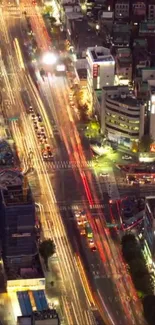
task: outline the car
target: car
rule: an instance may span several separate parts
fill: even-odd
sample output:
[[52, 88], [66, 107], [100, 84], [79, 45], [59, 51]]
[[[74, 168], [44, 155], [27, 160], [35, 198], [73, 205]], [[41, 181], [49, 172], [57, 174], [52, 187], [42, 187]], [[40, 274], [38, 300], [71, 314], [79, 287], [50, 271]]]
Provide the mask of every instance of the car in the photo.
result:
[[31, 116], [34, 121], [36, 119], [36, 115], [34, 114], [31, 115]]
[[42, 122], [42, 118], [40, 114], [38, 112], [37, 116], [38, 122]]
[[73, 97], [73, 93], [70, 93], [69, 95], [69, 99], [72, 99]]
[[128, 155], [125, 155], [121, 157], [123, 158], [121, 159], [126, 160], [132, 160], [132, 156]]
[[32, 107], [33, 106], [29, 106], [28, 112], [30, 113], [34, 113], [34, 111]]
[[34, 126], [35, 131], [38, 131], [38, 127], [39, 126], [35, 125]]
[[40, 138], [41, 137], [41, 133], [39, 132], [37, 132], [37, 137]]
[[46, 149], [47, 151], [51, 151], [51, 148], [49, 144], [47, 144]]
[[96, 252], [97, 250], [96, 246], [92, 246], [91, 249], [92, 252]]
[[110, 175], [107, 173], [100, 173], [100, 177], [108, 177]]
[[43, 159], [47, 160], [48, 158], [48, 154], [45, 152], [43, 152], [42, 157], [43, 155]]
[[45, 134], [45, 130], [44, 127], [41, 127], [40, 132], [43, 134]]
[[48, 158], [53, 158], [53, 153], [50, 151], [48, 151]]

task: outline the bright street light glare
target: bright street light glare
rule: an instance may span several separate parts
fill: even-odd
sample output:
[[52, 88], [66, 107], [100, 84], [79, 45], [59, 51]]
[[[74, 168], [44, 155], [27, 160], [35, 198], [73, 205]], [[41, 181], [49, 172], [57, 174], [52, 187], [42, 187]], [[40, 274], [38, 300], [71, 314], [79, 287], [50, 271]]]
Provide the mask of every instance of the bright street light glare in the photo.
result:
[[56, 63], [57, 59], [57, 56], [56, 58], [55, 54], [49, 52], [49, 53], [44, 54], [43, 59], [43, 63], [47, 65], [51, 65]]

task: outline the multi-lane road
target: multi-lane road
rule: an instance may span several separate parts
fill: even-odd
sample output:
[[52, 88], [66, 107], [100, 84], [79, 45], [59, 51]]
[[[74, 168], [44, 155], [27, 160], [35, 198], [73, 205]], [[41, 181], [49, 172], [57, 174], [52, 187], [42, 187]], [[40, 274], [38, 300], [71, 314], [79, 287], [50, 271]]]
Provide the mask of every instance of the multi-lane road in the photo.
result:
[[[110, 171], [110, 179], [100, 183], [94, 172], [89, 151], [86, 147], [76, 126], [76, 119], [69, 103], [69, 95], [70, 91], [66, 77], [56, 77], [49, 73], [43, 82], [39, 73], [40, 63], [36, 64], [35, 68], [38, 85], [38, 91], [35, 87], [21, 56], [20, 45], [23, 41], [22, 27], [25, 23], [24, 10], [30, 15], [31, 24], [38, 45], [42, 51], [47, 51], [49, 47], [49, 38], [38, 7], [34, 7], [28, 2], [23, 2], [20, 9], [15, 7], [9, 8], [5, 6], [1, 9], [1, 22], [0, 27], [3, 34], [1, 70], [3, 75], [4, 90], [5, 96], [9, 96], [9, 107], [6, 107], [6, 113], [8, 117], [14, 116], [20, 116], [20, 121], [11, 123], [13, 134], [25, 169], [30, 149], [33, 153], [33, 162], [39, 183], [40, 191], [35, 198], [41, 208], [41, 219], [44, 237], [48, 228], [48, 234], [56, 241], [58, 263], [62, 281], [60, 292], [61, 301], [66, 323], [70, 325], [91, 325], [95, 324], [92, 311], [96, 304], [106, 324], [124, 325], [137, 324], [143, 324], [140, 302], [138, 300], [130, 278], [126, 271], [120, 252], [119, 239], [115, 232], [116, 241], [114, 242], [106, 226], [106, 221], [111, 217], [109, 208], [107, 204], [107, 193], [114, 197], [119, 196], [113, 170]], [[23, 89], [27, 90], [35, 111], [41, 113], [47, 131], [49, 144], [56, 147], [54, 161], [49, 163], [44, 162], [41, 153], [31, 119], [26, 113], [20, 94]], [[93, 230], [95, 244], [97, 248], [96, 253], [90, 250], [85, 239], [80, 237], [73, 216], [72, 207], [85, 209], [88, 220]], [[4, 57], [3, 51], [8, 51], [8, 58]], [[14, 42], [16, 37], [19, 42], [19, 48]]]

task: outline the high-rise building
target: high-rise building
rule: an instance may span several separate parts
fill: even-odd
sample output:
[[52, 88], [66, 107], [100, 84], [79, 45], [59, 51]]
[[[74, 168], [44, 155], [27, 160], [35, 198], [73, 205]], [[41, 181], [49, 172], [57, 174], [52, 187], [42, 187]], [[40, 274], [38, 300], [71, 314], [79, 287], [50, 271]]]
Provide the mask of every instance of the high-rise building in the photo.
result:
[[[20, 265], [20, 267], [28, 267], [31, 263], [33, 258], [37, 253], [36, 239], [35, 230], [35, 205], [33, 200], [31, 191], [29, 187], [25, 182], [21, 175], [17, 175], [17, 173], [9, 170], [6, 174], [6, 178], [10, 180], [9, 185], [6, 185], [4, 189], [1, 189], [0, 194], [1, 227], [2, 243], [2, 250], [3, 258], [7, 265]], [[15, 182], [18, 177], [19, 182]]]
[[87, 79], [88, 89], [91, 94], [95, 89], [100, 89], [105, 86], [113, 86], [114, 84], [115, 72], [115, 61], [108, 48], [98, 46], [94, 47], [91, 47], [87, 49]]
[[144, 123], [145, 109], [143, 103], [135, 98], [129, 91], [128, 87], [124, 86], [115, 86], [111, 87], [103, 87], [102, 92], [102, 98], [100, 112], [101, 129], [103, 133], [107, 135], [108, 139], [112, 141], [117, 141], [117, 142], [131, 147], [133, 141], [137, 141], [143, 136], [144, 132]]

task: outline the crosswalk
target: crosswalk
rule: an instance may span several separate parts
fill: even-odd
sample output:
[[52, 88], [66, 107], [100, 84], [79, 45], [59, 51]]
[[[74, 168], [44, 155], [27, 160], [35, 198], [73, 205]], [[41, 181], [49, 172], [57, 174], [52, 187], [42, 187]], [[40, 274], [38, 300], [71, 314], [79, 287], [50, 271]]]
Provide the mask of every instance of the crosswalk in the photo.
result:
[[4, 15], [10, 15], [8, 16], [18, 17], [22, 15], [26, 10], [27, 16], [32, 17], [32, 16], [36, 16], [36, 14], [34, 12], [33, 8], [30, 6], [29, 5], [25, 6], [19, 5], [21, 6], [16, 7], [18, 6], [10, 6], [2, 8]]
[[[78, 202], [72, 205], [68, 205], [62, 204], [58, 202], [57, 204], [58, 204], [60, 212], [61, 211], [75, 211], [75, 212], [79, 210], [83, 210], [84, 204], [83, 202]], [[89, 208], [91, 210], [103, 209], [104, 208], [104, 204], [100, 203], [94, 203], [93, 205], [89, 205], [88, 202], [85, 202], [85, 203]]]
[[89, 161], [52, 161], [46, 162], [46, 164], [47, 168], [52, 170], [69, 169], [76, 169], [80, 168], [85, 169], [89, 169], [87, 168], [92, 169], [94, 166], [94, 162], [91, 160], [87, 160]]
[[116, 200], [120, 198], [120, 194], [118, 189], [115, 176], [113, 171], [111, 170], [110, 176], [109, 178], [109, 182], [106, 182], [107, 191], [109, 195], [109, 196], [112, 200]]

